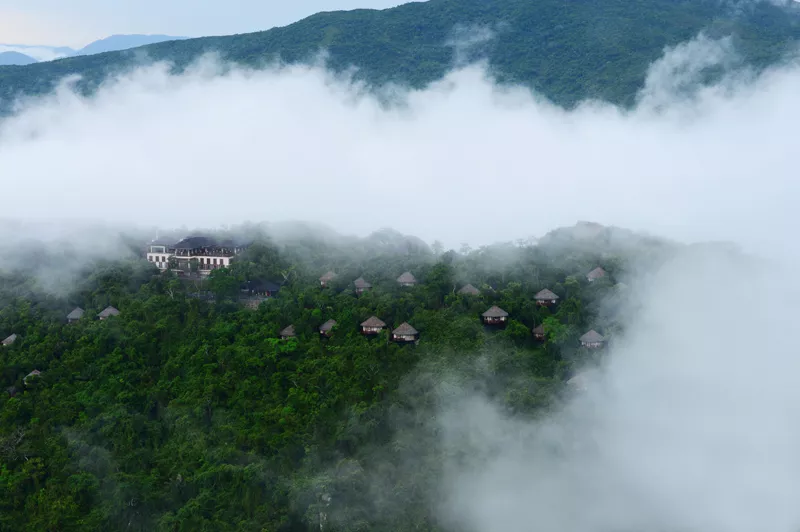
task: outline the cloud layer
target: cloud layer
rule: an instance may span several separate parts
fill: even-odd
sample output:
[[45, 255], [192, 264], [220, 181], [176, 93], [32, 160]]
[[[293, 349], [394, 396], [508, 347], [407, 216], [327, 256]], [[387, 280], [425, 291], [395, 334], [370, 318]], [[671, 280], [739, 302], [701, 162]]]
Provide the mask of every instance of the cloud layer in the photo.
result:
[[685, 238], [713, 238], [775, 244], [772, 234], [791, 223], [798, 186], [795, 176], [795, 129], [800, 113], [795, 101], [800, 73], [794, 66], [752, 79], [739, 76], [699, 93], [685, 90], [700, 66], [730, 60], [727, 43], [699, 39], [672, 51], [652, 67], [638, 107], [629, 112], [596, 102], [571, 112], [550, 106], [522, 90], [497, 90], [477, 65], [458, 70], [425, 92], [397, 92], [408, 101], [405, 107], [387, 110], [346, 79], [334, 79], [321, 68], [298, 67], [260, 71], [233, 70], [221, 77], [210, 60], [182, 77], [169, 77], [163, 64], [141, 69], [107, 84], [93, 100], [82, 99], [65, 88], [54, 97], [33, 101], [21, 115], [0, 125], [0, 165], [11, 201], [4, 207], [5, 216], [29, 219], [76, 218], [131, 223], [203, 226], [261, 220], [299, 219], [324, 221], [344, 231], [362, 234], [387, 225], [429, 240], [440, 238], [452, 246], [464, 241], [481, 243], [540, 234], [556, 226], [586, 219]]

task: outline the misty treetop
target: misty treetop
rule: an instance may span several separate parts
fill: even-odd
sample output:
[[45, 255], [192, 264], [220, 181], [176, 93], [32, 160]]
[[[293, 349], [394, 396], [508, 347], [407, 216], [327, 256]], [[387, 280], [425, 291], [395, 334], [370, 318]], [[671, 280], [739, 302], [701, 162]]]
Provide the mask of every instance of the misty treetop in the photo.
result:
[[[42, 285], [36, 271], [4, 272], [0, 278], [0, 337], [17, 336], [0, 351], [0, 502], [0, 530], [387, 530], [447, 530], [432, 506], [445, 448], [427, 420], [436, 419], [441, 383], [452, 377], [464, 385], [481, 387], [515, 416], [538, 416], [556, 403], [565, 381], [603, 356], [602, 344], [619, 332], [617, 283], [633, 262], [660, 262], [670, 245], [605, 227], [588, 240], [574, 227], [552, 232], [535, 246], [504, 244], [460, 252], [433, 250], [419, 240], [387, 231], [356, 240], [262, 234], [250, 248], [204, 280], [162, 273], [140, 256], [85, 265], [68, 289], [56, 294]], [[276, 283], [280, 289], [252, 310], [240, 301], [248, 282]], [[586, 275], [600, 266], [607, 274], [590, 282]], [[487, 308], [490, 315], [505, 319], [485, 326]]]
[[599, 99], [630, 106], [643, 85], [649, 66], [663, 55], [665, 49], [695, 38], [701, 31], [713, 38], [732, 37], [741, 60], [759, 70], [774, 64], [793, 51], [800, 33], [797, 5], [758, 1], [742, 4], [702, 0], [603, 1], [568, 4], [554, 0], [427, 0], [380, 11], [362, 10], [319, 13], [288, 26], [255, 33], [162, 42], [130, 50], [67, 58], [24, 66], [0, 66], [0, 101], [3, 111], [10, 112], [16, 96], [49, 93], [64, 77], [79, 73], [78, 92], [91, 94], [106, 78], [143, 64], [143, 58], [172, 63], [177, 73], [210, 51], [235, 64], [259, 67], [278, 59], [285, 63], [311, 62], [324, 49], [328, 54], [328, 66], [338, 72], [357, 66], [356, 78], [373, 86], [393, 82], [419, 88], [439, 79], [460, 63], [486, 58], [497, 81], [523, 84], [560, 105], [571, 106], [587, 99]]

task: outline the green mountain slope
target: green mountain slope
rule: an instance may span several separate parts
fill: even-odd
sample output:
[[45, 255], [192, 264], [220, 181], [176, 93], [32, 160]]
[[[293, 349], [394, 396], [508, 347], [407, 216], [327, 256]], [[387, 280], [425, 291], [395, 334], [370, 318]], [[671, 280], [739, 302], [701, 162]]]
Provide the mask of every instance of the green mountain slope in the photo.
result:
[[360, 67], [360, 76], [371, 83], [401, 81], [418, 88], [444, 75], [453, 65], [454, 49], [446, 44], [458, 25], [484, 26], [497, 30], [495, 37], [474, 52], [488, 57], [498, 80], [522, 83], [536, 89], [561, 105], [570, 105], [590, 96], [629, 105], [644, 80], [647, 66], [663, 54], [663, 49], [691, 38], [704, 29], [712, 36], [732, 35], [743, 58], [760, 68], [776, 61], [793, 46], [800, 34], [798, 7], [758, 3], [733, 7], [708, 0], [606, 0], [602, 2], [547, 0], [432, 0], [380, 11], [362, 10], [318, 14], [288, 26], [255, 33], [164, 42], [126, 51], [71, 58], [24, 67], [0, 67], [0, 97], [7, 101], [17, 94], [38, 94], [49, 90], [62, 76], [78, 73], [86, 76], [79, 88], [89, 92], [107, 75], [141, 62], [143, 50], [153, 59], [174, 61], [178, 70], [205, 52], [218, 51], [225, 59], [256, 66], [279, 56], [290, 63], [305, 60], [324, 47], [331, 53], [331, 66], [340, 69], [353, 65]]
[[[612, 339], [624, 330], [619, 315], [625, 296], [616, 282], [644, 256], [668, 257], [673, 247], [649, 245], [618, 254], [612, 242], [616, 229], [599, 228], [596, 241], [610, 244], [589, 252], [563, 246], [493, 246], [463, 254], [452, 251], [438, 254], [419, 246], [416, 239], [385, 230], [358, 241], [315, 233], [281, 242], [263, 235], [227, 269], [216, 269], [205, 282], [160, 273], [144, 257], [92, 264], [58, 296], [43, 292], [35, 271], [0, 272], [0, 342], [15, 335], [0, 351], [0, 530], [254, 531], [295, 532], [321, 530], [320, 511], [327, 514], [324, 531], [444, 532], [432, 505], [444, 470], [442, 460], [454, 452], [439, 434], [438, 384], [445, 371], [457, 376], [465, 388], [485, 390], [492, 399], [520, 417], [541, 414], [558, 402], [567, 379], [602, 359], [604, 353], [582, 347], [580, 337], [592, 329]], [[250, 311], [240, 301], [243, 281], [279, 281], [280, 292]], [[50, 271], [77, 257], [50, 247], [16, 252], [22, 261]], [[402, 345], [390, 340], [389, 332], [406, 321], [419, 332], [419, 342]], [[505, 327], [485, 327], [480, 316], [494, 305], [509, 313]], [[373, 315], [388, 325], [376, 337], [365, 337], [358, 326]], [[561, 299], [553, 306], [537, 305], [536, 294], [546, 287]], [[360, 276], [372, 283], [372, 289], [356, 296], [353, 283]], [[418, 280], [417, 286], [401, 287], [396, 279], [407, 270]], [[321, 337], [318, 327], [331, 318], [338, 322], [329, 337]], [[590, 283], [585, 274], [601, 265], [609, 274]], [[111, 304], [121, 313], [101, 322], [96, 315]], [[338, 275], [322, 289], [318, 278], [331, 269]], [[73, 324], [66, 321], [77, 306], [86, 311]], [[288, 325], [294, 327], [294, 339], [279, 339]], [[539, 324], [546, 328], [538, 339], [531, 329]], [[479, 293], [459, 292], [469, 282]]]

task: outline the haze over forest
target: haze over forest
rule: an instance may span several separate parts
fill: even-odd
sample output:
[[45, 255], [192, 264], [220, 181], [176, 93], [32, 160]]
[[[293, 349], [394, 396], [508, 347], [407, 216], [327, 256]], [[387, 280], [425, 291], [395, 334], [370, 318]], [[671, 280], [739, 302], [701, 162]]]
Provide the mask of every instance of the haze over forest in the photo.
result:
[[[501, 28], [453, 26], [448, 43], [455, 51], [447, 76], [429, 84], [373, 84], [355, 71], [330, 71], [323, 51], [314, 63], [250, 67], [228, 63], [221, 54], [205, 54], [177, 72], [166, 62], [133, 66], [86, 91], [65, 78], [54, 93], [22, 97], [0, 122], [0, 171], [6, 185], [0, 232], [0, 338], [20, 336], [0, 351], [0, 469], [0, 530], [308, 530], [451, 531], [564, 530], [796, 531], [800, 525], [796, 375], [800, 367], [790, 335], [800, 310], [798, 282], [796, 140], [800, 67], [792, 53], [759, 68], [743, 60], [741, 37], [725, 37], [712, 28], [662, 50], [626, 107], [598, 97], [560, 106], [528, 86], [498, 82], [490, 59], [470, 55], [475, 43], [493, 42]], [[151, 238], [217, 233], [253, 239], [251, 249], [201, 283], [156, 270], [142, 250]], [[280, 286], [253, 310], [242, 306], [243, 291], [255, 281]], [[397, 345], [390, 335], [403, 322], [420, 334], [415, 345]], [[483, 311], [498, 305], [509, 315], [502, 328], [485, 327]], [[360, 328], [373, 315], [386, 323], [380, 337], [367, 339]], [[599, 352], [582, 340], [589, 329], [600, 333], [606, 342]], [[534, 300], [543, 288], [559, 296], [551, 308]], [[419, 280], [413, 287], [398, 287], [397, 278], [408, 270]], [[364, 295], [353, 291], [358, 276], [375, 285]], [[111, 305], [121, 314], [105, 322], [93, 318]], [[87, 316], [68, 326], [65, 315], [78, 306]], [[329, 318], [339, 322], [330, 339], [318, 330]], [[318, 278], [329, 269], [338, 275], [325, 289]], [[586, 277], [598, 265], [606, 270], [602, 280]], [[479, 290], [471, 296], [460, 290], [469, 283]]]

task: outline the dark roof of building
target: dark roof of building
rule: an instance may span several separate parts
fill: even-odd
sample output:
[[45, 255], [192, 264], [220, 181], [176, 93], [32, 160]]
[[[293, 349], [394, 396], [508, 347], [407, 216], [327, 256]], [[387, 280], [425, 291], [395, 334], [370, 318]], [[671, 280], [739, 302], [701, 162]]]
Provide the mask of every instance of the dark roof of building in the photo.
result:
[[590, 279], [595, 279], [600, 278], [606, 275], [606, 273], [604, 269], [600, 267], [598, 267], [593, 270], [586, 275]]
[[294, 325], [290, 325], [280, 331], [280, 336], [291, 337], [296, 336]]
[[399, 283], [416, 283], [417, 281], [415, 277], [409, 272], [404, 272], [404, 273], [400, 275], [397, 279], [398, 284]]
[[213, 247], [218, 245], [217, 241], [211, 238], [203, 236], [194, 236], [185, 238], [174, 245], [175, 249], [193, 249]]
[[394, 335], [405, 336], [410, 336], [418, 334], [418, 331], [409, 324], [405, 322], [392, 331]]
[[354, 281], [354, 285], [358, 288], [371, 288], [372, 286], [370, 283], [363, 279], [363, 277], [360, 277]]
[[280, 290], [280, 285], [270, 281], [258, 280], [249, 280], [242, 283], [241, 288], [243, 290], [247, 290], [255, 292], [276, 292]]
[[322, 275], [319, 280], [322, 282], [327, 282], [333, 280], [337, 275], [334, 271], [329, 271]]
[[67, 316], [67, 319], [74, 320], [80, 319], [84, 314], [85, 312], [82, 308], [78, 307], [77, 307], [71, 311]]
[[552, 300], [559, 299], [559, 296], [554, 293], [548, 289], [543, 289], [536, 294], [535, 297], [536, 300]]
[[471, 284], [467, 284], [458, 291], [459, 294], [474, 295], [479, 295], [480, 291], [472, 285]]
[[335, 326], [337, 322], [335, 320], [331, 319], [327, 321], [322, 325], [321, 325], [319, 330], [325, 332], [329, 331]]
[[361, 323], [361, 327], [385, 327], [387, 324], [375, 316], [372, 316], [365, 321]]
[[591, 330], [580, 337], [580, 341], [586, 343], [595, 343], [602, 342], [605, 340], [603, 336], [593, 330]]
[[2, 342], [3, 345], [10, 345], [15, 342], [19, 335], [15, 334], [11, 334], [11, 335], [4, 339]]
[[543, 324], [541, 324], [533, 328], [532, 332], [535, 334], [544, 334], [544, 329]]
[[508, 313], [502, 309], [497, 306], [493, 306], [483, 313], [483, 317], [507, 317]]
[[98, 317], [103, 317], [103, 318], [111, 316], [115, 316], [120, 314], [119, 310], [112, 306], [108, 306], [102, 311], [98, 314]]

